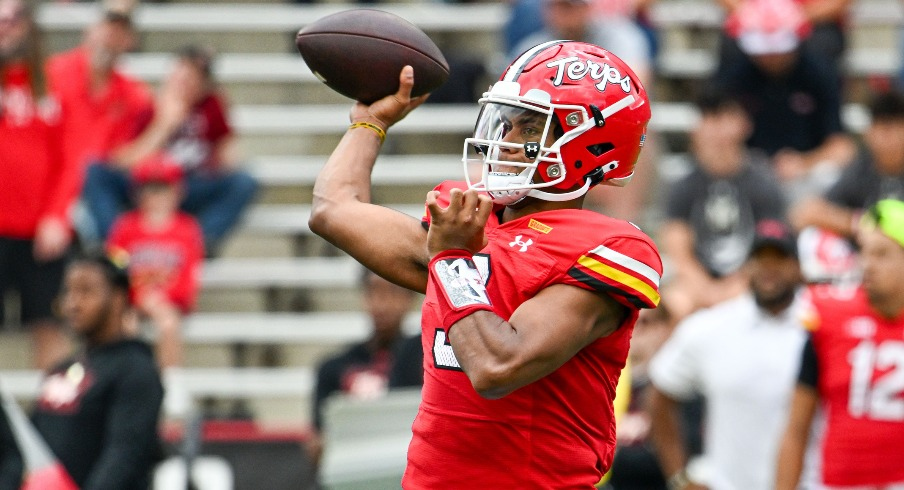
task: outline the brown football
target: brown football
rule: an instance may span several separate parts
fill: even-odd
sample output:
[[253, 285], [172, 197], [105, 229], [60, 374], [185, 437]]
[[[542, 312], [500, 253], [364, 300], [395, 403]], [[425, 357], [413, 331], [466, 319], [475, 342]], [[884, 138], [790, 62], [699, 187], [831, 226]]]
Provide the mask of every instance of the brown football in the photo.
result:
[[415, 84], [413, 90], [413, 96], [419, 96], [434, 90], [445, 82], [449, 74], [449, 66], [441, 51], [429, 37], [417, 27], [399, 16], [383, 11], [371, 9], [355, 9], [344, 11], [321, 18], [300, 30], [296, 38], [297, 48], [306, 63], [315, 75], [331, 88], [341, 94], [364, 103], [370, 103], [398, 91], [400, 70], [407, 64], [414, 68]]

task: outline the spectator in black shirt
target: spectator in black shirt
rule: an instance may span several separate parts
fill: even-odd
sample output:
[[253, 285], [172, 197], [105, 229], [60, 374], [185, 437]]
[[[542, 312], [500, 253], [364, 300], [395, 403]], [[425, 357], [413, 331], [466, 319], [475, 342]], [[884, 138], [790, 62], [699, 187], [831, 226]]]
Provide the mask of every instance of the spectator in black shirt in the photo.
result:
[[799, 229], [811, 226], [820, 227], [845, 237], [853, 238], [859, 226], [859, 218], [863, 211], [882, 199], [904, 200], [904, 94], [893, 91], [875, 95], [870, 102], [871, 123], [864, 135], [865, 146], [861, 147], [857, 157], [851, 165], [846, 168], [838, 180], [823, 197], [816, 197], [803, 201], [792, 209], [791, 216], [792, 224]]
[[325, 400], [331, 395], [339, 393], [363, 399], [372, 399], [383, 395], [388, 389], [404, 387], [420, 387], [423, 382], [423, 354], [420, 335], [407, 337], [403, 331], [403, 322], [407, 313], [411, 311], [415, 293], [387, 281], [364, 268], [361, 280], [365, 308], [370, 318], [372, 329], [370, 336], [364, 341], [353, 345], [343, 352], [322, 362], [318, 368], [312, 418], [316, 434], [312, 436], [308, 448], [313, 461], [318, 462], [322, 449], [319, 433], [323, 428], [322, 410]]
[[673, 260], [674, 274], [667, 287], [671, 310], [677, 320], [699, 308], [713, 305], [739, 294], [746, 289], [747, 281], [739, 272], [749, 253], [755, 233], [755, 224], [764, 219], [783, 220], [785, 211], [784, 197], [764, 155], [745, 146], [744, 141], [750, 131], [751, 123], [738, 101], [725, 93], [711, 87], [703, 91], [697, 102], [702, 118], [690, 136], [694, 167], [690, 174], [670, 186], [666, 206], [666, 221], [661, 230], [663, 250]]
[[32, 418], [36, 428], [82, 490], [147, 490], [151, 470], [161, 454], [157, 426], [163, 390], [152, 351], [146, 344], [128, 337], [126, 319], [130, 313], [128, 275], [104, 256], [86, 256], [74, 260], [66, 269], [60, 306], [67, 323], [84, 342], [83, 349], [50, 371], [44, 378]]
[[747, 142], [751, 147], [761, 149], [771, 158], [778, 176], [783, 183], [804, 182], [794, 188], [809, 193], [831, 184], [831, 176], [852, 159], [855, 152], [854, 143], [844, 130], [841, 119], [842, 93], [839, 74], [834, 65], [799, 47], [807, 32], [806, 20], [799, 5], [790, 0], [758, 1], [751, 0], [741, 5], [735, 13], [736, 23], [727, 25], [745, 56], [721, 68], [715, 79], [718, 84], [741, 100], [753, 120], [753, 129]]

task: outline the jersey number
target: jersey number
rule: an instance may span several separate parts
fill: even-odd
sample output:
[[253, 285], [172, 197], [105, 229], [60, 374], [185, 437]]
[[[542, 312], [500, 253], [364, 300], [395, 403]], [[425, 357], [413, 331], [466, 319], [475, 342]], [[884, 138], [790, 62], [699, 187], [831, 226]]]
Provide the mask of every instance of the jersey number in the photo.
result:
[[[904, 421], [904, 368], [904, 341], [885, 341], [877, 346], [872, 341], [864, 340], [849, 352], [848, 360], [852, 367], [850, 385], [848, 407], [850, 415], [856, 418], [869, 418], [875, 420]], [[874, 380], [874, 374], [876, 370], [885, 372]]]
[[[433, 345], [434, 366], [439, 369], [444, 369], [462, 371], [461, 367], [447, 339], [445, 330], [441, 328], [436, 328]], [[489, 265], [489, 256], [485, 254], [474, 254], [473, 260], [483, 280], [483, 285], [486, 286], [490, 274]]]

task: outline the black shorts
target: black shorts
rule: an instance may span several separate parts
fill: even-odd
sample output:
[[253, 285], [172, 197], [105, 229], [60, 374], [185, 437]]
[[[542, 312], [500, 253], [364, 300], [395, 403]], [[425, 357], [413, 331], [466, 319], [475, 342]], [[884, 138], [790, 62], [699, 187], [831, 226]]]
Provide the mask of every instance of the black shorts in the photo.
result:
[[54, 318], [54, 304], [60, 292], [64, 271], [67, 260], [66, 256], [49, 262], [37, 262], [33, 255], [33, 241], [0, 237], [0, 326], [5, 318], [3, 308], [3, 297], [8, 290], [16, 290], [21, 298], [20, 313], [20, 320], [23, 325]]

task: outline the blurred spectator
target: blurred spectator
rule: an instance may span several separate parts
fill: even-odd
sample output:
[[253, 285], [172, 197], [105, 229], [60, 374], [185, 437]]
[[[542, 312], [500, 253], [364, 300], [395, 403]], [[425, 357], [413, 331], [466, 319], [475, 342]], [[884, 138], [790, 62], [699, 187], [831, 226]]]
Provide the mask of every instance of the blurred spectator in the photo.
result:
[[450, 67], [449, 78], [441, 86], [431, 93], [426, 103], [434, 104], [438, 103], [442, 104], [463, 103], [472, 104], [480, 97], [485, 85], [481, 85], [486, 75], [486, 71], [482, 62], [472, 56], [462, 53], [451, 52], [447, 50], [445, 56]]
[[24, 472], [24, 468], [22, 458], [20, 454], [7, 417], [4, 409], [0, 408], [0, 490], [19, 490]]
[[[796, 296], [801, 280], [796, 254], [796, 241], [788, 226], [779, 221], [767, 220], [757, 224], [755, 242], [746, 265], [751, 293], [698, 312], [682, 321], [651, 362], [649, 374], [652, 382], [649, 407], [652, 424], [652, 435], [662, 467], [669, 479], [669, 488], [771, 490], [774, 482], [775, 466], [781, 432], [790, 401], [798, 363], [797, 355], [807, 335], [799, 320]], [[678, 420], [678, 403], [699, 394], [706, 400], [704, 445], [705, 477], [694, 473], [688, 465], [687, 452], [680, 436]]]
[[809, 289], [809, 306], [805, 311], [804, 320], [811, 332], [809, 339], [798, 352], [801, 364], [792, 403], [778, 457], [778, 474], [773, 488], [780, 490], [797, 489], [813, 417], [819, 407], [825, 415], [825, 430], [821, 444], [823, 482], [831, 489], [869, 489], [896, 490], [904, 488], [904, 387], [901, 376], [904, 369], [904, 284], [901, 280], [904, 275], [904, 201], [881, 200], [866, 212], [858, 235], [862, 251], [863, 279], [861, 287], [845, 289], [829, 286], [819, 286]]
[[[656, 309], [642, 310], [636, 323], [629, 353], [631, 388], [630, 404], [627, 411], [618, 422], [617, 429], [617, 449], [611, 472], [612, 476], [608, 484], [615, 490], [667, 490], [666, 482], [656, 457], [650, 436], [650, 416], [644, 405], [646, 401], [645, 393], [649, 384], [648, 367], [649, 361], [670, 335], [674, 326], [674, 322], [665, 303], [661, 303]], [[692, 411], [698, 406], [687, 406], [685, 421], [682, 425], [688, 446], [696, 447], [690, 451], [697, 455], [700, 449], [698, 426], [699, 420]]]
[[674, 275], [666, 291], [675, 318], [680, 319], [699, 308], [711, 306], [740, 294], [747, 288], [747, 281], [739, 271], [747, 257], [754, 238], [756, 223], [764, 219], [784, 219], [784, 198], [764, 156], [747, 148], [744, 143], [751, 130], [751, 123], [738, 101], [717, 90], [705, 90], [696, 102], [702, 116], [691, 134], [691, 151], [695, 165], [691, 173], [671, 186], [666, 204], [666, 221], [661, 229], [663, 249], [674, 265]]
[[151, 350], [146, 344], [130, 338], [126, 320], [130, 312], [128, 275], [104, 255], [77, 257], [66, 269], [61, 305], [67, 323], [83, 342], [83, 346], [68, 359], [50, 370], [43, 379], [32, 417], [35, 427], [81, 489], [147, 490], [150, 473], [162, 450], [157, 435], [158, 417], [163, 391]]
[[183, 364], [182, 317], [193, 310], [199, 286], [199, 277], [204, 253], [202, 232], [197, 222], [191, 215], [179, 211], [183, 190], [183, 168], [161, 152], [149, 157], [135, 167], [133, 178], [138, 205], [136, 210], [122, 214], [114, 224], [106, 246], [113, 257], [121, 255], [127, 258], [131, 287], [131, 298], [140, 315], [149, 320], [157, 334], [157, 359], [163, 369], [167, 390], [164, 406], [167, 416], [178, 417], [186, 415], [190, 407], [180, 369]]
[[82, 183], [87, 166], [91, 163], [108, 159], [112, 151], [126, 143], [134, 136], [135, 122], [152, 101], [148, 88], [140, 81], [122, 73], [117, 66], [123, 54], [132, 49], [137, 41], [130, 17], [117, 11], [106, 11], [101, 18], [86, 29], [81, 45], [71, 50], [51, 57], [48, 62], [49, 81], [55, 92], [59, 94], [64, 113], [63, 149], [66, 165], [79, 169], [79, 189]]
[[70, 208], [77, 196], [78, 170], [63, 164], [60, 144], [62, 120], [59, 103], [47, 86], [40, 43], [41, 36], [29, 7], [20, 0], [0, 0], [0, 181], [3, 187], [0, 193], [0, 323], [4, 322], [3, 297], [8, 290], [18, 291], [20, 300], [20, 321], [32, 331], [34, 345], [34, 360], [37, 367], [46, 368], [63, 357], [69, 349], [66, 337], [53, 315], [52, 303], [58, 292], [65, 264], [65, 257], [71, 241]]
[[[508, 18], [503, 27], [503, 38], [505, 51], [509, 56], [521, 54], [515, 50], [522, 45], [524, 39], [544, 29], [543, 0], [512, 0]], [[652, 67], [652, 61], [655, 57], [658, 46], [656, 33], [649, 16], [649, 8], [652, 0], [589, 0], [593, 7], [591, 15], [604, 18], [621, 17], [632, 20], [644, 35], [647, 41], [648, 55], [648, 67]]]
[[113, 152], [109, 162], [95, 164], [89, 167], [83, 195], [101, 236], [106, 238], [117, 215], [130, 204], [128, 171], [149, 155], [163, 150], [185, 169], [185, 196], [181, 209], [197, 217], [203, 231], [207, 254], [212, 255], [220, 247], [225, 236], [254, 197], [257, 185], [249, 174], [236, 168], [238, 164], [233, 131], [229, 123], [225, 103], [213, 79], [212, 55], [205, 49], [191, 46], [182, 50], [158, 94], [154, 107], [147, 110], [139, 122], [140, 132], [134, 140]]
[[[843, 67], [843, 54], [847, 44], [846, 39], [846, 26], [848, 22], [848, 10], [851, 0], [794, 0], [800, 7], [801, 12], [811, 32], [803, 41], [803, 49], [827, 61], [833, 62], [839, 69]], [[744, 3], [762, 0], [718, 0], [726, 10], [726, 17], [732, 21], [745, 10]], [[722, 56], [736, 57], [741, 55], [737, 45], [731, 37], [723, 37]]]
[[543, 29], [526, 36], [509, 53], [506, 59], [514, 59], [529, 48], [547, 41], [563, 39], [593, 43], [611, 52], [627, 63], [641, 79], [643, 83], [650, 83], [650, 51], [646, 36], [630, 17], [626, 17], [623, 12], [613, 12], [609, 15], [604, 15], [596, 10], [592, 0], [541, 0], [541, 16], [543, 20]]
[[737, 23], [728, 26], [746, 56], [722, 68], [715, 78], [718, 85], [738, 98], [750, 114], [753, 121], [753, 130], [748, 141], [749, 146], [765, 151], [771, 157], [777, 176], [786, 185], [789, 198], [812, 194], [828, 187], [837, 176], [838, 170], [854, 157], [855, 145], [842, 126], [840, 75], [832, 65], [800, 48], [800, 40], [808, 31], [800, 7], [791, 0], [746, 0], [736, 12]]
[[510, 55], [514, 53], [517, 47], [521, 46], [524, 39], [533, 34], [540, 31], [544, 28], [541, 3], [544, 0], [511, 0], [509, 14], [503, 27], [502, 32], [503, 37], [505, 58], [510, 60]]
[[403, 331], [404, 318], [410, 312], [415, 295], [412, 291], [389, 282], [368, 270], [363, 268], [361, 280], [365, 308], [368, 314], [372, 329], [367, 340], [353, 345], [343, 352], [322, 362], [318, 367], [312, 418], [315, 432], [309, 440], [308, 449], [312, 460], [317, 464], [323, 449], [320, 433], [324, 428], [322, 416], [323, 404], [330, 395], [341, 393], [355, 398], [370, 399], [381, 397], [389, 389], [395, 388], [421, 386], [423, 382], [423, 355], [420, 335], [409, 337]]
[[864, 135], [865, 145], [861, 147], [853, 163], [845, 169], [836, 183], [823, 196], [808, 199], [793, 207], [790, 214], [793, 223], [799, 230], [809, 226], [817, 226], [846, 237], [853, 238], [859, 226], [860, 215], [873, 204], [882, 199], [904, 199], [904, 96], [898, 91], [874, 95], [869, 104], [871, 123]]

